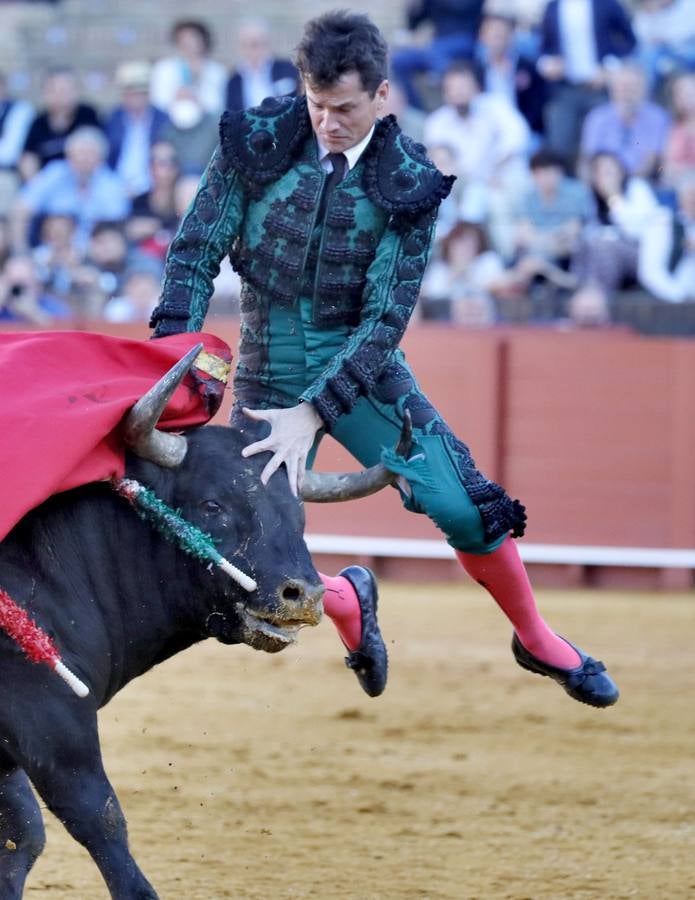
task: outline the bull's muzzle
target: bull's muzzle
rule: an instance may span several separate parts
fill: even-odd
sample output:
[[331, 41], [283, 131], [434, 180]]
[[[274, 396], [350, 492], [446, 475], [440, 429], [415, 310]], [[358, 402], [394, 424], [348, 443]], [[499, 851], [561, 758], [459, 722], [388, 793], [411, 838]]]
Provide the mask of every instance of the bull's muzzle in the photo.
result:
[[244, 629], [244, 642], [253, 648], [273, 653], [283, 649], [297, 640], [298, 633], [301, 628], [308, 625], [313, 626], [319, 623], [323, 610], [322, 598], [324, 589], [322, 584], [312, 584], [302, 579], [292, 578], [281, 584], [277, 590], [275, 602], [258, 609], [245, 604], [238, 607]]
[[303, 579], [292, 578], [286, 581], [278, 590], [278, 609], [272, 620], [277, 624], [290, 624], [316, 626], [320, 621], [323, 610], [322, 600], [324, 589], [322, 584], [311, 584]]

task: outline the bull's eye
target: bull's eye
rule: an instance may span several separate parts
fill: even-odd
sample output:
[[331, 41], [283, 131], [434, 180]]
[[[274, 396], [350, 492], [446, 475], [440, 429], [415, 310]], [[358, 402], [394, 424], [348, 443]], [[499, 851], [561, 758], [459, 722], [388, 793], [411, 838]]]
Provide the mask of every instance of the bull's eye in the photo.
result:
[[208, 515], [218, 515], [222, 510], [220, 504], [213, 500], [205, 500], [200, 504], [204, 513]]

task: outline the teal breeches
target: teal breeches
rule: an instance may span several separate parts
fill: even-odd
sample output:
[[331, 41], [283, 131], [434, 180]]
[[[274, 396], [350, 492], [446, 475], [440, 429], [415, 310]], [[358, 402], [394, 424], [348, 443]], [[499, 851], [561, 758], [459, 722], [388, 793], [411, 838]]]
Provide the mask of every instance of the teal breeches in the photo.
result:
[[[481, 554], [492, 552], [510, 532], [519, 537], [525, 520], [523, 507], [478, 471], [466, 445], [456, 437], [420, 389], [400, 349], [391, 356], [369, 394], [359, 398], [352, 410], [339, 417], [331, 433], [364, 467], [382, 461], [401, 476], [400, 495], [407, 511], [428, 515], [454, 549]], [[258, 321], [264, 324], [253, 334], [242, 328], [242, 359], [253, 359], [253, 368], [241, 361], [236, 370], [234, 385], [236, 404], [233, 418], [236, 423], [250, 423], [240, 412], [240, 406], [272, 408], [294, 406], [304, 391], [320, 376], [335, 354], [339, 353], [350, 332], [348, 328], [318, 329], [311, 324], [311, 303], [307, 298], [291, 309], [268, 308]], [[406, 409], [410, 414], [413, 426], [413, 446], [406, 459], [396, 456], [394, 449], [398, 443]], [[311, 465], [323, 434], [319, 434], [309, 461]]]
[[477, 472], [470, 457], [461, 456], [455, 439], [442, 419], [420, 391], [405, 361], [401, 355], [399, 361], [389, 369], [404, 390], [400, 396], [390, 397], [398, 388], [380, 392], [380, 386], [369, 396], [360, 398], [351, 412], [340, 417], [331, 435], [341, 444], [365, 467], [381, 462], [385, 450], [393, 450], [398, 443], [403, 421], [404, 409], [410, 409], [413, 420], [413, 444], [406, 460], [383, 459], [401, 475], [400, 493], [404, 507], [409, 511], [427, 515], [443, 534], [453, 548], [467, 552], [482, 554], [491, 552], [502, 542], [507, 532], [493, 540], [487, 539], [480, 511], [471, 498], [466, 487], [466, 476]]

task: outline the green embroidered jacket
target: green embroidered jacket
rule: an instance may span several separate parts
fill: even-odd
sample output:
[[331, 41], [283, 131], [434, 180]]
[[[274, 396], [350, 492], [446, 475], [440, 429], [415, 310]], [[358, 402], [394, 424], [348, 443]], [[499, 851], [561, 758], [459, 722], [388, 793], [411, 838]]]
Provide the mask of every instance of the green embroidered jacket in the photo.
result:
[[[422, 147], [402, 134], [393, 115], [377, 122], [372, 139], [355, 166], [332, 193], [322, 222], [316, 220], [326, 174], [321, 167], [304, 97], [266, 100], [261, 107], [222, 116], [219, 144], [169, 251], [160, 302], [152, 316], [155, 336], [202, 329], [220, 262], [227, 254], [242, 278], [242, 339], [239, 359], [248, 373], [262, 356], [243, 335], [263, 333], [258, 321], [273, 303], [292, 307], [302, 297], [311, 297], [314, 327], [350, 326], [349, 337], [318, 379], [301, 396], [314, 404], [329, 430], [338, 417], [351, 409], [359, 396], [369, 392], [400, 340], [415, 305], [431, 245], [437, 209], [454, 179], [443, 176], [427, 158]], [[248, 311], [254, 321], [244, 322]]]

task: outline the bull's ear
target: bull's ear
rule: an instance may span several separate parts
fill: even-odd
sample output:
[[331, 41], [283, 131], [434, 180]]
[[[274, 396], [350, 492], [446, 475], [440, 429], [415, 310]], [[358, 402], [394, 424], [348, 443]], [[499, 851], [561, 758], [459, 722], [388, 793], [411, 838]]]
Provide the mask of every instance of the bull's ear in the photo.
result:
[[203, 349], [203, 344], [199, 343], [192, 348], [136, 403], [124, 419], [122, 434], [124, 441], [136, 455], [166, 467], [174, 467], [180, 464], [186, 455], [187, 445], [185, 437], [156, 430], [156, 425], [165, 407], [193, 364], [196, 358]]
[[[351, 500], [371, 495], [389, 485], [395, 484], [400, 477], [382, 464], [378, 464], [356, 473], [324, 473], [309, 471], [305, 473], [301, 494], [305, 502], [337, 502]], [[402, 429], [396, 452], [399, 456], [408, 457], [412, 446], [412, 422], [410, 414], [406, 409]]]

